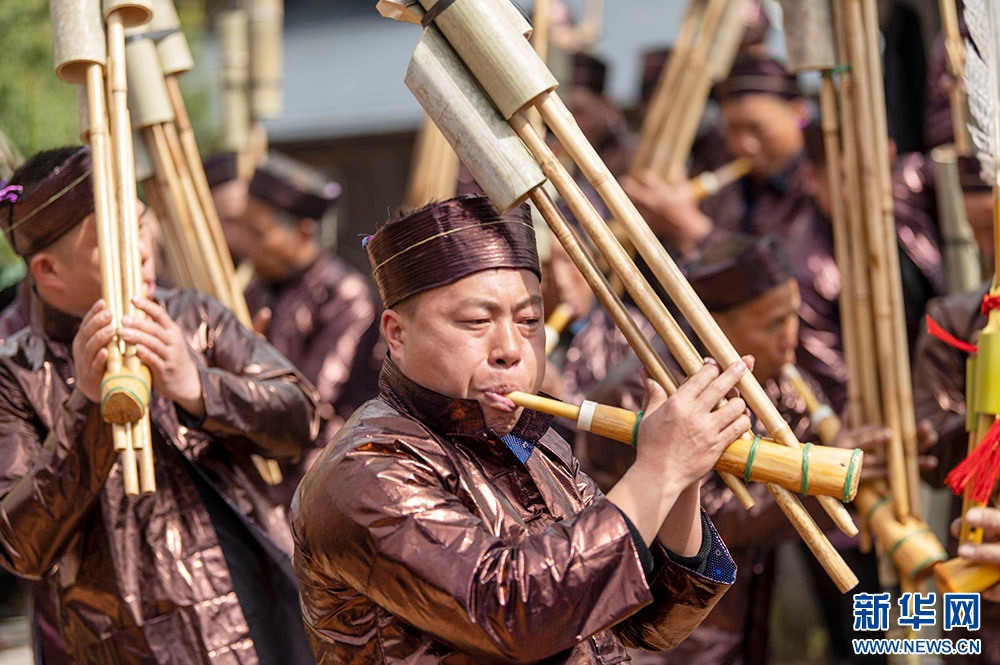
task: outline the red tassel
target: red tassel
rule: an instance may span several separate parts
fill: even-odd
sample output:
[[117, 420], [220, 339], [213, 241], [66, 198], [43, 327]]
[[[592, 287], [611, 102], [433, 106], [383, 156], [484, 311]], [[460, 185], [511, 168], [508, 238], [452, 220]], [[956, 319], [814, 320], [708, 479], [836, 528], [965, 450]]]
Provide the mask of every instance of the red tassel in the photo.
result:
[[945, 477], [945, 484], [949, 486], [956, 495], [961, 495], [971, 484], [970, 500], [983, 504], [988, 503], [1000, 473], [1000, 420], [995, 420], [988, 430], [980, 443]]
[[981, 312], [983, 316], [988, 316], [991, 310], [1000, 309], [1000, 294], [996, 295], [990, 295], [988, 292], [984, 297], [981, 303]]
[[974, 345], [959, 339], [947, 331], [938, 324], [928, 315], [926, 318], [928, 334], [961, 351], [968, 353], [976, 353], [978, 348]]

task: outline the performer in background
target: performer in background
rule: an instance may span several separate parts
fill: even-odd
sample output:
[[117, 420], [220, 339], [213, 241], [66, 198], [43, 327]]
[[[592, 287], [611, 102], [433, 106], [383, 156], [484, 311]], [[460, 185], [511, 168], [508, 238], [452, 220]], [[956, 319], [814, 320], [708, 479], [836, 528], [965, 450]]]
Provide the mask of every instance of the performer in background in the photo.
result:
[[305, 165], [273, 152], [265, 164], [257, 168], [241, 200], [234, 162], [227, 181], [221, 176], [222, 164], [216, 164], [213, 177], [227, 241], [235, 255], [253, 264], [254, 276], [246, 290], [247, 304], [261, 333], [315, 385], [323, 401], [321, 412], [324, 423], [316, 448], [307, 451], [300, 463], [283, 465], [284, 480], [277, 490], [280, 501], [287, 506], [300, 479], [319, 451], [358, 406], [377, 394], [379, 357], [378, 302], [373, 289], [366, 277], [320, 246], [319, 222], [339, 195], [339, 184], [327, 182], [319, 173]]
[[[685, 268], [690, 283], [739, 353], [755, 357], [753, 371], [800, 441], [817, 440], [803, 398], [781, 371], [782, 365], [795, 362], [801, 300], [792, 265], [778, 238], [733, 234], [717, 240]], [[748, 487], [757, 504], [748, 512], [714, 473], [702, 485], [702, 503], [729, 546], [740, 572], [731, 590], [685, 642], [664, 654], [631, 654], [635, 663], [751, 664], [768, 662], [768, 620], [775, 573], [776, 546], [796, 535], [765, 487], [755, 483]], [[614, 485], [632, 462], [634, 453], [629, 447], [582, 431], [574, 446], [583, 468], [603, 489]], [[633, 353], [585, 397], [632, 410], [641, 408], [642, 389], [637, 379], [642, 365]], [[865, 476], [885, 474], [884, 464], [867, 461], [890, 438], [886, 428], [865, 428], [844, 432], [837, 445], [866, 450]], [[821, 387], [804, 369], [799, 372], [821, 399], [825, 400]], [[851, 566], [864, 581], [866, 575], [874, 580], [876, 570]], [[766, 435], [758, 422], [753, 430]]]
[[380, 395], [355, 412], [304, 478], [292, 506], [296, 553], [294, 559], [308, 633], [318, 662], [409, 662], [418, 658], [439, 662], [620, 662], [626, 646], [660, 650], [679, 643], [705, 616], [734, 578], [734, 563], [699, 504], [699, 483], [731, 439], [750, 424], [740, 397], [713, 411], [747, 368], [741, 361], [722, 371], [710, 362], [669, 398], [654, 382], [647, 382], [646, 414], [638, 428], [638, 458], [619, 483], [605, 495], [580, 470], [567, 443], [550, 431], [551, 417], [516, 407], [504, 394], [513, 390], [537, 392], [544, 367], [543, 316], [534, 233], [526, 205], [503, 217], [483, 197], [467, 196], [440, 202], [387, 222], [366, 244], [384, 306], [380, 326], [390, 348], [380, 376]]
[[144, 319], [123, 318], [120, 335], [139, 346], [139, 356], [152, 372], [151, 416], [157, 492], [127, 497], [110, 431], [97, 404], [113, 331], [110, 312], [102, 299], [89, 148], [65, 148], [36, 154], [13, 175], [0, 211], [0, 223], [12, 247], [26, 260], [32, 281], [29, 324], [5, 340], [0, 356], [0, 565], [36, 584], [35, 622], [40, 662], [119, 663], [200, 663], [217, 661], [255, 663], [310, 663], [289, 562], [291, 541], [283, 508], [274, 504], [251, 461], [252, 453], [293, 460], [316, 437], [319, 426], [316, 392], [273, 347], [243, 327], [218, 303], [193, 291], [158, 291], [147, 239], [141, 243], [142, 275], [148, 296], [134, 300]]

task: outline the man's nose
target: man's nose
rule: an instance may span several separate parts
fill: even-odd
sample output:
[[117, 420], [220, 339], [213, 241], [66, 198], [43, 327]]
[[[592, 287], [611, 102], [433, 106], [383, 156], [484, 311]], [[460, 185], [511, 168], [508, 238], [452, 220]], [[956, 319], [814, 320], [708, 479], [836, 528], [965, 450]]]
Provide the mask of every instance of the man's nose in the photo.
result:
[[517, 364], [521, 358], [521, 345], [519, 341], [519, 335], [514, 322], [505, 322], [497, 324], [494, 328], [490, 358], [490, 363], [499, 366], [511, 366]]

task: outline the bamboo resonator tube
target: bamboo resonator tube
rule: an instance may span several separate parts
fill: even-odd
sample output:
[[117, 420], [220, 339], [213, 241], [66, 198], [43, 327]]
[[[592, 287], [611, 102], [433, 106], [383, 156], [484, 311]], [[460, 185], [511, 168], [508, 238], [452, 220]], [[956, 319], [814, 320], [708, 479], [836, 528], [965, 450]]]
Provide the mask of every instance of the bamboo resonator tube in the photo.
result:
[[[149, 25], [131, 29], [126, 50], [128, 62], [129, 99], [134, 127], [141, 139], [134, 148], [147, 158], [149, 165], [139, 178], [162, 225], [169, 262], [179, 285], [197, 289], [212, 296], [231, 309], [245, 327], [252, 329], [251, 317], [241, 290], [236, 286], [235, 271], [222, 230], [177, 77], [194, 67], [172, 0], [153, 0], [153, 19]], [[278, 463], [254, 454], [253, 462], [267, 483], [280, 483], [282, 476]]]
[[[857, 491], [863, 457], [861, 449], [844, 449], [808, 444], [797, 451], [767, 439], [756, 437], [750, 441], [738, 439], [727, 448], [715, 465], [716, 469], [741, 476], [747, 482], [775, 483], [791, 491], [809, 495], [827, 495], [845, 502], [852, 501]], [[581, 430], [590, 432], [624, 443], [634, 445], [640, 418], [631, 411], [587, 401], [578, 406], [539, 396], [521, 392], [513, 392], [506, 396], [518, 405], [533, 410], [573, 420]]]
[[[539, 185], [548, 177], [576, 216], [599, 216], [593, 208], [573, 207], [586, 198], [528, 124], [524, 111], [536, 107], [559, 142], [629, 232], [630, 238], [656, 272], [656, 276], [721, 365], [728, 366], [740, 358], [607, 169], [554, 92], [556, 82], [515, 26], [520, 19], [508, 3], [491, 0], [464, 0], [439, 13], [418, 44], [406, 76], [406, 83], [499, 210], [506, 210], [530, 197], [542, 212], [553, 209]], [[767, 484], [775, 500], [842, 591], [852, 588], [858, 581], [792, 493], [777, 484]], [[796, 449], [802, 447], [758, 383], [747, 372], [739, 390], [777, 441]], [[681, 334], [682, 341], [671, 335], [677, 324], [668, 313], [654, 324], [675, 351], [685, 353], [693, 343]], [[831, 497], [819, 497], [844, 531], [857, 532], [842, 503]], [[412, 20], [414, 6], [382, 1], [378, 9], [385, 15]], [[624, 251], [602, 222], [603, 233], [589, 239]], [[616, 272], [629, 281], [641, 280], [633, 264], [616, 266]], [[545, 216], [555, 232], [560, 220]], [[646, 318], [663, 313], [651, 307]], [[421, 1], [428, 8], [432, 0]]]
[[[124, 28], [149, 21], [151, 9], [143, 2], [109, 1], [89, 0], [85, 2], [54, 0], [50, 4], [56, 73], [65, 82], [84, 86], [86, 103], [82, 133], [91, 144], [94, 195], [102, 293], [116, 330], [120, 330], [122, 316], [140, 316], [132, 298], [146, 295], [142, 278], [131, 128], [128, 108]], [[101, 410], [104, 420], [110, 424], [113, 444], [120, 456], [121, 478], [126, 495], [155, 492], [155, 474], [148, 414], [151, 380], [149, 371], [140, 361], [133, 345], [125, 343], [117, 333], [108, 347], [108, 359], [101, 387]]]

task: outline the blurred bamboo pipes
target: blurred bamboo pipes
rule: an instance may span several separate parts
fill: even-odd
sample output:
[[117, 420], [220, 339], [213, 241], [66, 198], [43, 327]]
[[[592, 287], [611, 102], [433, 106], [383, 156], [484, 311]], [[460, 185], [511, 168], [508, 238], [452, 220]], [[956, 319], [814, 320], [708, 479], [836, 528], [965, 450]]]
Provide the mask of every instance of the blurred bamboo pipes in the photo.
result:
[[435, 201], [444, 200], [455, 196], [460, 163], [457, 155], [431, 119], [427, 117], [418, 134], [414, 150], [405, 200], [407, 207], [413, 209], [421, 207]]
[[634, 176], [649, 171], [665, 181], [677, 181], [684, 177], [685, 167], [712, 85], [728, 74], [743, 35], [747, 3], [743, 0], [691, 0], [672, 52], [656, 86], [641, 129], [639, 145], [630, 171]]
[[957, 146], [943, 145], [931, 150], [930, 157], [934, 167], [938, 216], [940, 221], [943, 250], [943, 260], [949, 294], [973, 289], [982, 283], [983, 277], [979, 250], [967, 217], [957, 163]]
[[[530, 196], [547, 219], [554, 206], [538, 185], [544, 180], [539, 165], [584, 226], [583, 218], [596, 219], [603, 232], [592, 240], [623, 251], [589, 203], [558, 161], [527, 123], [523, 110], [531, 106], [538, 108], [545, 122], [628, 231], [634, 243], [721, 366], [739, 361], [739, 356], [603, 164], [553, 90], [556, 83], [522, 36], [511, 30], [502, 13], [510, 11], [508, 3], [485, 0], [467, 0], [440, 13], [417, 46], [405, 81], [498, 208], [506, 210]], [[855, 586], [856, 579], [795, 498], [782, 487], [768, 485], [779, 504], [843, 591]], [[801, 446], [757, 382], [748, 372], [740, 384], [741, 392], [776, 440], [797, 449]], [[675, 352], [683, 353], [691, 343], [672, 338], [669, 314], [653, 322]], [[853, 524], [838, 501], [825, 502], [843, 529], [854, 532]], [[616, 269], [630, 282], [642, 281], [634, 267], [616, 263]], [[384, 1], [378, 5], [382, 13], [406, 17], [406, 10]], [[652, 302], [643, 302], [652, 321], [660, 313]], [[506, 119], [517, 134], [502, 130]], [[460, 50], [457, 55], [440, 34]], [[492, 105], [483, 97], [484, 91], [492, 100]]]
[[[145, 27], [132, 32], [127, 49], [131, 89], [130, 102], [134, 110], [134, 125], [142, 137], [144, 150], [151, 167], [142, 183], [151, 203], [160, 219], [167, 247], [167, 255], [180, 285], [195, 288], [214, 297], [232, 310], [245, 327], [252, 329], [253, 323], [243, 295], [238, 286], [233, 265], [217, 214], [177, 77], [194, 66], [171, 0], [156, 0], [151, 25], [159, 29], [154, 32]], [[264, 479], [270, 484], [281, 483], [281, 472], [277, 462], [254, 455], [254, 462]]]
[[968, 110], [965, 85], [965, 41], [960, 32], [956, 0], [939, 0], [940, 21], [946, 57], [947, 71], [952, 80], [952, 85], [949, 91], [949, 100], [951, 109], [954, 147], [959, 155], [971, 155], [972, 147], [968, 130]]
[[[742, 476], [745, 482], [775, 483], [790, 491], [803, 494], [831, 496], [846, 502], [853, 500], [857, 490], [863, 458], [861, 449], [845, 449], [826, 446], [812, 446], [796, 451], [768, 439], [756, 437], [750, 441], [738, 439], [729, 446], [714, 466], [718, 470]], [[580, 430], [594, 433], [607, 438], [634, 446], [640, 418], [631, 411], [587, 401], [578, 406], [539, 396], [515, 391], [506, 396], [519, 406], [573, 420]]]
[[[85, 86], [87, 105], [85, 134], [91, 144], [93, 169], [92, 175], [100, 264], [102, 293], [118, 330], [122, 316], [140, 316], [132, 301], [134, 297], [146, 295], [142, 278], [131, 131], [127, 97], [124, 29], [150, 20], [150, 8], [143, 3], [104, 2], [103, 11], [99, 0], [80, 2], [54, 0], [50, 4], [56, 73], [65, 82]], [[106, 373], [101, 385], [101, 410], [105, 421], [110, 423], [115, 449], [120, 453], [123, 488], [130, 495], [155, 491], [155, 473], [149, 424], [150, 373], [141, 363], [133, 347], [116, 336], [109, 345]]]

